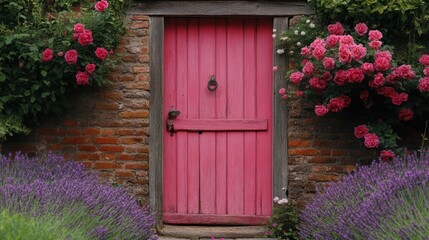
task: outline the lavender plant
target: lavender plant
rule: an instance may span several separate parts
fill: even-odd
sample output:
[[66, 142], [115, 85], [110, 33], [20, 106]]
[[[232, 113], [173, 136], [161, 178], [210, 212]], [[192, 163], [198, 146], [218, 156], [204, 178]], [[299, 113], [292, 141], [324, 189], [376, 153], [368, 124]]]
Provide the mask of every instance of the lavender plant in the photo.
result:
[[83, 235], [89, 239], [149, 239], [153, 234], [151, 229], [155, 222], [154, 217], [147, 209], [141, 208], [131, 196], [123, 189], [99, 183], [96, 176], [84, 171], [82, 165], [76, 162], [67, 162], [61, 157], [50, 154], [44, 158], [30, 158], [24, 155], [19, 154], [14, 157], [8, 156], [0, 159], [0, 210], [7, 210], [12, 213], [29, 214], [39, 220], [57, 218], [60, 227], [68, 228], [70, 237]]
[[392, 162], [375, 161], [369, 166], [361, 166], [356, 173], [345, 176], [341, 182], [333, 183], [323, 191], [319, 190], [313, 201], [307, 205], [300, 217], [300, 237], [304, 239], [425, 239], [429, 234], [429, 225], [427, 224], [429, 217], [429, 157], [428, 153], [418, 156], [416, 152], [395, 158]]

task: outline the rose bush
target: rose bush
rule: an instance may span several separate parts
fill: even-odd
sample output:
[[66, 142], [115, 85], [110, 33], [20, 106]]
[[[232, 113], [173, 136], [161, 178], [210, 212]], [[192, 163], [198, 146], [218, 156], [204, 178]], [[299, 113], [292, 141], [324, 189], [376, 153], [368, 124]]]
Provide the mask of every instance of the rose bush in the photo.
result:
[[[424, 121], [426, 115], [429, 111], [428, 107], [423, 104], [429, 95], [429, 55], [424, 54], [419, 58], [420, 65], [400, 64], [393, 59], [393, 53], [391, 47], [382, 44], [383, 36], [381, 31], [374, 29], [370, 30], [365, 23], [359, 23], [354, 28], [354, 32], [348, 33], [339, 22], [327, 26], [328, 32], [310, 42], [302, 46], [300, 56], [295, 59], [301, 64], [286, 76], [290, 82], [298, 87], [294, 90], [314, 100], [314, 111], [317, 116], [321, 117], [331, 113], [336, 113], [347, 110], [349, 115], [362, 121], [362, 125], [356, 126], [354, 130], [356, 138], [363, 139], [364, 147], [381, 150], [383, 160], [393, 157], [392, 153], [389, 149], [396, 149], [399, 136], [393, 130], [396, 125], [412, 122]], [[285, 89], [281, 89], [280, 95], [291, 96]]]
[[[27, 126], [36, 122], [40, 116], [51, 113], [59, 114], [71, 106], [70, 95], [77, 93], [83, 94], [82, 89], [93, 89], [108, 84], [107, 74], [112, 70], [115, 63], [111, 56], [124, 31], [122, 18], [127, 1], [113, 1], [109, 3], [105, 0], [96, 2], [72, 0], [59, 0], [54, 2], [37, 0], [29, 1], [13, 0], [0, 4], [0, 133], [0, 140], [15, 133], [28, 132]], [[71, 9], [72, 5], [80, 2], [80, 11], [76, 12]], [[12, 13], [19, 12], [17, 16], [6, 14], [5, 9]], [[22, 21], [28, 18], [32, 21]], [[18, 9], [26, 9], [24, 12]]]

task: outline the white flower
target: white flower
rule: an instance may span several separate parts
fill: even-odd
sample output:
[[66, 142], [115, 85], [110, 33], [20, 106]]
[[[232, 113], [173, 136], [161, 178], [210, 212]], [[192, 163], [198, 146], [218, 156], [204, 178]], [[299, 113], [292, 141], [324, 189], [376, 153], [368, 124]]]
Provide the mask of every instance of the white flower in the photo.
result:
[[296, 43], [297, 46], [301, 46], [302, 44], [299, 42]]
[[278, 202], [276, 203], [281, 204], [287, 204], [288, 203], [288, 199], [286, 198], [285, 198], [278, 200]]
[[284, 53], [284, 49], [278, 49], [277, 52], [277, 54], [283, 54]]
[[308, 18], [306, 21], [307, 24], [311, 22], [310, 18], [309, 20]]
[[280, 200], [279, 197], [275, 197], [273, 200], [274, 202], [278, 202]]
[[273, 33], [276, 33], [278, 31], [275, 29], [273, 29]]
[[286, 190], [286, 188], [284, 187], [282, 187], [282, 190]]
[[303, 31], [301, 31], [301, 35], [305, 35], [306, 33]]
[[311, 28], [315, 28], [315, 24], [314, 23], [310, 23], [309, 26]]
[[291, 51], [290, 50], [290, 54], [293, 54], [295, 52]]
[[300, 31], [296, 30], [294, 31], [295, 35], [298, 35], [300, 33], [298, 32]]
[[289, 40], [290, 39], [286, 36], [287, 37], [281, 37], [280, 40], [285, 41]]
[[276, 38], [276, 34], [272, 34], [272, 38]]
[[311, 0], [307, 0], [307, 2], [311, 2]]

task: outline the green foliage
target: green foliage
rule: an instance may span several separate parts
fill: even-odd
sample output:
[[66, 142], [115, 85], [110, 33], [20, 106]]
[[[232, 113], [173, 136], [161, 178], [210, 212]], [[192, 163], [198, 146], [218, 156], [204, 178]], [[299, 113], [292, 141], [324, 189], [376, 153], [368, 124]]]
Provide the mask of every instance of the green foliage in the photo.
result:
[[[125, 0], [110, 1], [108, 10], [101, 12], [95, 12], [93, 3], [83, 0], [80, 12], [75, 12], [69, 9], [81, 1], [73, 0], [53, 0], [49, 1], [35, 0], [20, 0], [6, 1], [0, 0], [0, 119], [8, 119], [0, 124], [0, 140], [11, 134], [28, 132], [23, 123], [30, 123], [37, 122], [38, 117], [45, 114], [53, 113], [60, 114], [71, 105], [70, 95], [95, 87], [100, 87], [108, 84], [107, 74], [112, 70], [115, 63], [114, 59], [108, 58], [101, 60], [94, 53], [98, 47], [102, 47], [109, 51], [114, 49], [124, 32], [123, 20], [123, 9], [126, 4]], [[76, 23], [82, 23], [86, 29], [91, 30], [93, 40], [91, 44], [82, 46], [73, 36], [73, 28]], [[85, 66], [90, 63], [97, 65], [95, 71], [90, 75], [89, 86], [78, 86], [76, 82], [76, 75], [78, 71], [85, 71]], [[76, 64], [68, 64], [63, 55], [72, 48], [78, 52], [78, 60]], [[42, 54], [46, 48], [52, 49], [54, 55], [51, 61], [43, 61]]]
[[402, 51], [396, 51], [404, 62], [416, 59], [416, 56], [427, 48], [429, 32], [429, 6], [426, 0], [332, 0], [309, 0], [310, 4], [326, 25], [337, 22], [338, 21], [349, 26], [353, 26], [359, 22], [365, 22], [372, 29], [379, 29], [389, 36], [386, 40], [388, 44], [394, 45], [397, 49]]
[[281, 239], [298, 240], [299, 238], [297, 227], [299, 223], [299, 214], [297, 205], [293, 202], [289, 202], [285, 203], [276, 203], [273, 209], [273, 213], [272, 217], [269, 222], [268, 227], [269, 231], [266, 234], [267, 237]]
[[60, 221], [54, 221], [55, 217], [50, 219], [43, 219], [43, 221], [39, 221], [42, 219], [36, 219], [30, 216], [25, 215], [21, 214], [13, 214], [6, 210], [3, 210], [0, 214], [0, 238], [4, 240], [48, 240], [69, 239], [72, 235], [74, 240], [82, 239], [86, 239], [82, 236], [72, 234], [65, 228], [59, 226]]

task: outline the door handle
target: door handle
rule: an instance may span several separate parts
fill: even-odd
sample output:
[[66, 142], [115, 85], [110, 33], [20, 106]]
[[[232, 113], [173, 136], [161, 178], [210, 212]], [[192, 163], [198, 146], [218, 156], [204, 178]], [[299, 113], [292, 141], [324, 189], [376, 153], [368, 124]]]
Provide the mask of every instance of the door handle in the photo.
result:
[[180, 111], [176, 110], [171, 110], [168, 112], [167, 125], [167, 131], [171, 132], [170, 133], [170, 136], [173, 136], [174, 130], [174, 119], [175, 119], [180, 115]]

